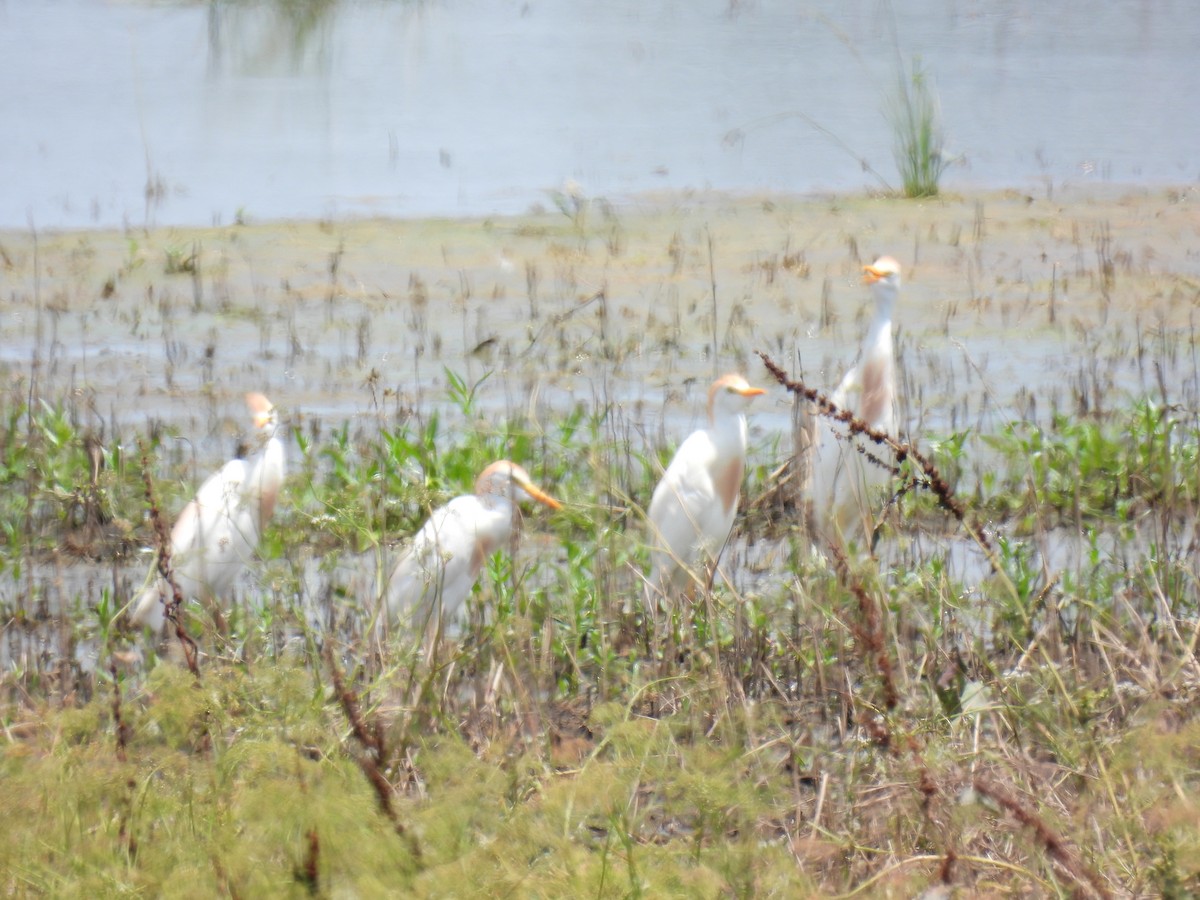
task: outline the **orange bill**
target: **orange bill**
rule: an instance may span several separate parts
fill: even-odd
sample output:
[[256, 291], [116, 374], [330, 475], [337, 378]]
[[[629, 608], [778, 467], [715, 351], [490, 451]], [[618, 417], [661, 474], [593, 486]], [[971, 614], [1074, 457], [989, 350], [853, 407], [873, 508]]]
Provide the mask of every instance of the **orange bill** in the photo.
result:
[[559, 501], [544, 492], [530, 481], [522, 479], [518, 481], [522, 489], [531, 497], [535, 500], [553, 509], [561, 509], [562, 505]]

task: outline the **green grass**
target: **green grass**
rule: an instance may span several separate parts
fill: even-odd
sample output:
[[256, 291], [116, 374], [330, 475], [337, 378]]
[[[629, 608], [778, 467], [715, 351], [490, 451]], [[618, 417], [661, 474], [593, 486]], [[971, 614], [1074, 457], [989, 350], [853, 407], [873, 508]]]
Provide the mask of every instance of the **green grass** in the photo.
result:
[[911, 198], [932, 197], [938, 195], [941, 177], [949, 163], [944, 154], [944, 135], [939, 105], [930, 76], [919, 59], [914, 59], [910, 72], [900, 65], [896, 94], [888, 104], [888, 117], [893, 133], [894, 146], [893, 155], [902, 181], [904, 196]]
[[[862, 558], [841, 574], [799, 552], [803, 537], [756, 506], [741, 528], [772, 554], [760, 563], [739, 541], [729, 559], [730, 580], [666, 623], [622, 615], [646, 561], [640, 515], [666, 447], [632, 448], [617, 409], [573, 410], [552, 425], [480, 412], [481, 384], [450, 376], [449, 407], [469, 428], [391, 416], [293, 435], [291, 478], [260, 555], [267, 613], [239, 609], [222, 636], [199, 614], [190, 623], [207, 653], [199, 680], [151, 655], [145, 670], [89, 676], [69, 666], [70, 648], [98, 633], [118, 652], [130, 639], [114, 633], [111, 596], [58, 613], [38, 613], [30, 596], [6, 601], [9, 622], [69, 634], [44, 657], [20, 657], [6, 672], [0, 768], [9, 812], [0, 827], [0, 889], [16, 894], [275, 895], [329, 894], [675, 896], [914, 895], [943, 881], [970, 895], [1002, 890], [1057, 896], [1095, 889], [1181, 897], [1200, 888], [1200, 822], [1195, 811], [1200, 694], [1195, 668], [1196, 572], [1184, 530], [1167, 526], [1194, 513], [1196, 412], [1142, 398], [1101, 418], [1014, 424], [935, 442], [937, 463], [957, 480], [971, 516], [990, 523], [996, 549], [995, 568], [919, 488], [905, 496], [884, 540], [883, 566]], [[377, 659], [364, 648], [376, 588], [349, 580], [337, 564], [374, 553], [380, 573], [393, 544], [500, 455], [520, 460], [568, 509], [527, 515], [522, 551], [489, 560], [464, 640], [427, 660], [401, 641]], [[4, 409], [6, 569], [28, 577], [70, 530], [71, 497], [91, 482], [79, 431], [60, 408]], [[107, 447], [102, 489], [137, 541], [146, 541], [139, 465]], [[326, 648], [382, 737], [378, 752], [365, 750], [338, 701]], [[183, 463], [148, 441], [165, 508], [176, 509], [193, 484]], [[1041, 546], [1045, 533], [1066, 526], [1077, 531], [1078, 552], [1062, 567]], [[397, 827], [381, 809], [363, 765], [370, 753], [390, 785]], [[747, 474], [747, 501], [767, 492], [769, 466], [756, 461]], [[324, 608], [332, 627], [313, 627], [304, 608]], [[966, 553], [979, 561], [968, 578], [952, 560]]]

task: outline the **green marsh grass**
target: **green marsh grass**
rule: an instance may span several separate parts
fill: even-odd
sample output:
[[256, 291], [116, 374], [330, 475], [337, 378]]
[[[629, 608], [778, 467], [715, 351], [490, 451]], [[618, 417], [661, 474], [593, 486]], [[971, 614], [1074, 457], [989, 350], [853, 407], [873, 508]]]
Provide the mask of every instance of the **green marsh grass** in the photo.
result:
[[949, 162], [944, 153], [944, 135], [939, 105], [931, 77], [919, 59], [914, 59], [910, 70], [900, 63], [896, 93], [889, 99], [887, 115], [892, 128], [894, 144], [893, 155], [901, 178], [904, 196], [911, 198], [933, 197], [938, 195], [942, 176]]
[[[1113, 390], [1107, 367], [1135, 365], [1122, 348], [1106, 363], [1092, 341], [1080, 341], [1080, 380], [1039, 394], [1041, 416], [987, 397], [986, 364], [955, 368], [902, 334], [910, 422], [934, 404], [918, 388], [949, 392], [938, 428], [913, 427], [997, 551], [994, 566], [922, 489], [899, 498], [876, 549], [837, 566], [806, 555], [786, 505], [768, 503], [780, 452], [767, 438], [746, 473], [743, 515], [712, 590], [667, 621], [623, 611], [647, 564], [641, 509], [684, 428], [660, 413], [693, 405], [695, 385], [659, 397], [595, 378], [592, 401], [548, 414], [531, 396], [512, 360], [588, 373], [592, 353], [614, 377], [675, 384], [711, 366], [678, 323], [712, 308], [707, 234], [713, 233], [719, 301], [737, 295], [748, 316], [716, 311], [747, 342], [759, 338], [767, 317], [752, 295], [774, 291], [803, 316], [800, 276], [784, 266], [746, 290], [730, 271], [721, 225], [660, 230], [652, 247], [629, 227], [621, 259], [650, 259], [654, 288], [630, 292], [601, 237], [551, 215], [539, 268], [516, 272], [538, 317], [453, 366], [458, 341], [469, 351], [489, 338], [464, 297], [496, 301], [483, 275], [461, 276], [452, 245], [419, 281], [429, 306], [456, 302], [445, 330], [416, 313], [401, 350], [422, 376], [394, 389], [367, 375], [387, 335], [364, 336], [352, 286], [364, 282], [359, 244], [284, 289], [288, 314], [243, 313], [237, 297], [260, 296], [215, 262], [225, 238], [205, 238], [205, 308], [162, 290], [130, 316], [130, 329], [167, 354], [157, 318], [172, 326], [177, 385], [202, 372], [212, 440], [199, 452], [175, 429], [108, 425], [99, 484], [136, 547], [149, 544], [139, 466], [119, 449], [145, 440], [162, 508], [176, 512], [208, 472], [195, 456], [228, 455], [235, 437], [214, 427], [224, 359], [206, 368], [186, 339], [184, 316], [215, 306], [229, 328], [249, 320], [252, 345], [308, 372], [319, 397], [335, 385], [350, 418], [294, 416], [285, 498], [221, 633], [203, 611], [188, 620], [203, 650], [199, 680], [150, 647], [142, 667], [118, 665], [139, 637], [122, 633], [114, 614], [144, 575], [149, 560], [63, 561], [74, 500], [93, 480], [74, 392], [27, 409], [27, 382], [4, 396], [5, 544], [1, 769], [11, 812], [0, 825], [2, 889], [17, 894], [324, 894], [688, 896], [993, 894], [1186, 896], [1200, 888], [1195, 748], [1200, 707], [1194, 534], [1196, 398], [1185, 385], [1157, 391], [1152, 365], [1133, 398]], [[384, 573], [407, 535], [497, 456], [518, 458], [567, 509], [527, 511], [521, 548], [488, 560], [462, 639], [429, 653], [400, 638], [376, 650], [366, 639]], [[921, 281], [942, 255], [962, 260], [970, 290], [944, 318], [954, 335], [990, 314], [1023, 327], [1046, 318], [1037, 277], [979, 256], [983, 240], [1004, 230], [995, 218], [1036, 204], [962, 204], [949, 242], [920, 227]], [[1089, 232], [1046, 214], [1052, 251], [1070, 260], [1070, 293], [1059, 275], [1054, 330], [1073, 333], [1093, 265]], [[828, 286], [828, 309], [839, 309], [868, 232], [832, 227], [836, 258], [788, 224]], [[320, 318], [343, 314], [334, 358], [316, 356], [320, 336], [304, 328], [304, 303]], [[1117, 298], [1128, 282], [1119, 227], [1094, 249], [1114, 263], [1107, 289]], [[360, 742], [333, 687], [333, 659], [378, 747]], [[369, 754], [389, 787], [395, 822], [382, 810], [364, 760]], [[842, 342], [857, 329], [848, 311], [812, 326]], [[667, 374], [631, 365], [668, 347]], [[319, 374], [320, 366], [362, 372], [362, 382]], [[622, 293], [651, 298], [649, 311], [621, 301]], [[882, 219], [893, 207], [871, 200], [867, 215]], [[587, 268], [588, 239], [604, 264]], [[1187, 336], [1167, 349], [1186, 358]], [[148, 235], [145, 259], [162, 259]], [[709, 343], [711, 320], [693, 330]]]
[[[198, 616], [190, 624], [208, 650], [199, 683], [171, 663], [118, 676], [125, 759], [119, 759], [111, 696], [92, 688], [52, 702], [44, 684], [10, 668], [2, 766], [13, 812], [2, 827], [7, 889], [42, 893], [117, 892], [301, 893], [311, 867], [321, 890], [699, 896], [871, 890], [913, 894], [943, 880], [975, 891], [1004, 882], [1032, 892], [1089, 890], [1087, 879], [1161, 892], [1197, 884], [1188, 736], [1194, 730], [1196, 593], [1188, 556], [1149, 545], [1134, 566], [1108, 535], [1143, 541], [1127, 503], [1174, 484], [1173, 502], [1191, 504], [1195, 433], [1190, 418], [1143, 401], [1101, 428], [1057, 421], [1034, 443], [1021, 428], [992, 443], [997, 480], [979, 484], [978, 511], [1019, 509], [1043, 524], [1074, 517], [1090, 528], [1084, 566], [1054, 574], [1029, 537], [998, 536], [1007, 582], [960, 583], [937, 549], [888, 571], [860, 558], [840, 574], [813, 562], [754, 580], [736, 571], [666, 631], [622, 621], [621, 604], [646, 562], [636, 504], [652, 487], [655, 468], [605, 436], [618, 431], [604, 415], [578, 412], [544, 432], [522, 417], [488, 425], [464, 381], [454, 376], [450, 396], [475, 429], [449, 435], [436, 417], [294, 435], [299, 462], [287, 488], [292, 499], [267, 536], [264, 565], [290, 586], [265, 613], [249, 603], [221, 638]], [[339, 596], [335, 568], [322, 574], [334, 612], [319, 629], [300, 614], [305, 546], [325, 557], [383, 551], [500, 454], [538, 461], [537, 479], [570, 505], [562, 514], [527, 516], [524, 548], [489, 560], [464, 640], [427, 659], [398, 643], [374, 661], [363, 650], [374, 593]], [[384, 729], [382, 771], [395, 788], [395, 812], [420, 847], [420, 857], [382, 818], [353, 752], [316, 645], [331, 647], [347, 667], [366, 716]], [[42, 454], [23, 471], [39, 485], [87, 481], [82, 453]], [[50, 441], [53, 416], [27, 430], [13, 418], [7, 446]], [[1059, 485], [1094, 478], [1093, 465], [1111, 474], [1116, 487], [1069, 491]], [[129, 521], [140, 522], [132, 488], [111, 485]], [[898, 533], [933, 515], [901, 501]], [[768, 489], [764, 467], [750, 470], [747, 498]], [[109, 628], [113, 598], [104, 595], [89, 615]], [[1114, 837], [1102, 848], [1084, 823], [1102, 824]], [[969, 798], [995, 788], [1012, 808]], [[1149, 734], [1160, 747], [1154, 754], [1130, 753]], [[64, 525], [42, 522], [42, 541]]]

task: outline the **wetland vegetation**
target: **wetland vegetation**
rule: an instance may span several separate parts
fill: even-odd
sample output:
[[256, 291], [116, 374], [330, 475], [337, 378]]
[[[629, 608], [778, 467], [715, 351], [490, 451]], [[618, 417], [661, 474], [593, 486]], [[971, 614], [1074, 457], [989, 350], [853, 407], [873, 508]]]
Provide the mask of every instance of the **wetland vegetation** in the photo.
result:
[[[1054, 197], [1004, 193], [915, 203], [891, 199], [666, 197], [624, 209], [578, 196], [516, 220], [327, 222], [186, 230], [1, 235], [0, 601], [3, 605], [3, 889], [11, 894], [693, 896], [1189, 895], [1200, 889], [1200, 594], [1195, 519], [1200, 491], [1200, 365], [1193, 322], [1200, 295], [1196, 190], [1059, 192]], [[870, 312], [859, 266], [885, 251], [906, 265], [898, 308], [901, 435], [937, 466], [964, 518], [960, 523], [908, 458], [874, 553], [812, 555], [787, 482], [792, 400], [755, 351], [814, 388], [831, 388], [851, 361]], [[122, 627], [119, 613], [151, 566], [145, 471], [163, 511], [175, 512], [236, 445], [244, 390], [266, 392], [289, 424], [289, 478], [274, 521], [228, 616], [190, 609], [188, 627], [203, 652], [197, 676]], [[772, 392], [752, 415], [751, 454], [738, 523], [712, 590], [667, 621], [623, 614], [646, 566], [643, 511], [664, 462], [700, 415], [711, 376], [735, 368]], [[490, 559], [462, 640], [428, 655], [400, 641], [379, 649], [365, 639], [389, 562], [434, 506], [467, 488], [488, 461], [514, 458], [566, 508], [528, 514], [519, 551]]]

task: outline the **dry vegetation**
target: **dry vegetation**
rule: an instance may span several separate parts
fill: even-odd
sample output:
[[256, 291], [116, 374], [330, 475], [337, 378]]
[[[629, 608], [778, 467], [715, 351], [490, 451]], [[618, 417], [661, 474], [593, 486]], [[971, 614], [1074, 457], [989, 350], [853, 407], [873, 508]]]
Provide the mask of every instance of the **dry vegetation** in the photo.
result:
[[[324, 223], [124, 234], [2, 234], [0, 514], [5, 815], [0, 831], [0, 883], [9, 894], [281, 895], [776, 896], [1187, 896], [1200, 890], [1200, 618], [1195, 518], [1200, 489], [1200, 366], [1193, 321], [1200, 295], [1194, 191], [1032, 197], [1011, 193], [925, 203], [842, 197], [822, 201], [671, 198], [638, 210], [585, 201], [513, 221]], [[797, 378], [818, 389], [837, 383], [869, 315], [859, 264], [887, 251], [907, 265], [898, 313], [902, 384], [900, 486], [875, 551], [813, 557], [779, 473], [790, 443], [791, 396], [781, 385], [754, 418], [743, 514], [713, 591], [666, 621], [622, 614], [646, 561], [641, 516], [662, 462], [694, 421], [713, 372], [739, 368], [760, 384]], [[263, 390], [289, 415], [291, 473], [282, 506], [229, 616], [192, 611], [187, 625], [201, 652], [195, 674], [120, 627], [119, 611], [150, 566], [145, 475], [162, 510], [173, 510], [233, 446], [243, 390]], [[520, 460], [568, 509], [529, 517], [519, 553], [491, 559], [464, 639], [428, 657], [401, 642], [374, 653], [363, 638], [395, 543], [498, 456]]]

